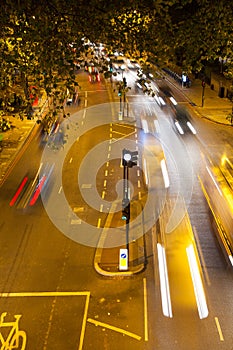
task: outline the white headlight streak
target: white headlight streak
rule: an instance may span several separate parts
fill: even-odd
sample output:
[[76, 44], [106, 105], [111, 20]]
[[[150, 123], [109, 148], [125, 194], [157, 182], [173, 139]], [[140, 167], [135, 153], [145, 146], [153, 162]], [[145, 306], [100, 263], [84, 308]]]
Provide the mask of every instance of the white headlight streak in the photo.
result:
[[184, 133], [184, 132], [179, 123], [178, 122], [177, 120], [175, 123], [176, 128], [178, 129], [179, 133], [183, 135]]
[[166, 164], [164, 159], [162, 159], [160, 164], [161, 166], [161, 168], [163, 176], [165, 188], [168, 188], [170, 185], [169, 177], [168, 174]]
[[194, 291], [195, 295], [200, 319], [206, 318], [208, 315], [208, 310], [205, 295], [203, 286], [198, 266], [193, 246], [191, 243], [186, 249], [192, 280], [194, 288]]
[[173, 317], [172, 312], [169, 283], [168, 278], [167, 267], [165, 250], [160, 243], [157, 244], [158, 258], [159, 268], [160, 282], [161, 296], [162, 300], [162, 304], [163, 314], [168, 317], [172, 318]]
[[196, 130], [195, 129], [190, 122], [187, 122], [187, 125], [193, 134], [196, 134]]

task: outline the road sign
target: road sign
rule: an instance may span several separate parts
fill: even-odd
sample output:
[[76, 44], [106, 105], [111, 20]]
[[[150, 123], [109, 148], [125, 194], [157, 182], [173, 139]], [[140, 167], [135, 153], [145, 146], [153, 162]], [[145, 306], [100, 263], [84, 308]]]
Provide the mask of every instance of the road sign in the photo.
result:
[[126, 249], [120, 249], [119, 256], [119, 269], [120, 271], [127, 270], [128, 270], [128, 250]]

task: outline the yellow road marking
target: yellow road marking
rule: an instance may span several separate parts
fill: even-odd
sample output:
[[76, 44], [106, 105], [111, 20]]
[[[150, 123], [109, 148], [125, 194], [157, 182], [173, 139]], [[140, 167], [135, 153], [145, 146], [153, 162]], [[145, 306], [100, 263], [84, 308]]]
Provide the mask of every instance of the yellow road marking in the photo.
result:
[[220, 341], [224, 341], [224, 339], [220, 325], [219, 321], [217, 317], [215, 317], [215, 321], [219, 335], [220, 339]]
[[86, 300], [85, 304], [83, 320], [82, 325], [81, 333], [80, 337], [80, 341], [78, 350], [82, 350], [84, 338], [85, 331], [86, 327], [87, 317], [88, 310], [90, 297], [90, 293], [89, 293], [86, 298]]
[[4, 293], [0, 293], [0, 297], [40, 297], [63, 296], [89, 296], [90, 294], [90, 292], [12, 292], [6, 293], [8, 292], [2, 292]]
[[[85, 296], [86, 298], [84, 312], [80, 337], [80, 340], [78, 350], [82, 350], [85, 332], [87, 319], [88, 308], [89, 306], [90, 294], [89, 290], [85, 292], [21, 292], [23, 293], [18, 292], [0, 293], [0, 297], [59, 297], [80, 296]], [[44, 347], [46, 350], [46, 343]]]
[[95, 325], [95, 326], [99, 326], [110, 329], [123, 334], [133, 338], [137, 340], [141, 340], [141, 336], [139, 336], [135, 334], [120, 328], [113, 326], [112, 326], [108, 324], [97, 321], [90, 318], [88, 318], [87, 321]]

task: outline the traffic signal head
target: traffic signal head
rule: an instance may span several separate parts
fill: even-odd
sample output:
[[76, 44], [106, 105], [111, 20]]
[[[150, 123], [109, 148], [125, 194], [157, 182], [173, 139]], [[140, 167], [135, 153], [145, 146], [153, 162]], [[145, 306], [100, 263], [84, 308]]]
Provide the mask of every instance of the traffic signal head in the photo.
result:
[[123, 199], [122, 202], [122, 220], [129, 221], [130, 217], [130, 201], [127, 199]]
[[123, 86], [126, 87], [127, 87], [127, 82], [125, 77], [123, 77]]
[[132, 167], [136, 165], [137, 165], [138, 157], [138, 151], [130, 151], [126, 149], [123, 149], [122, 154], [122, 162], [123, 166]]
[[138, 151], [132, 151], [131, 154], [131, 161], [129, 166], [132, 167], [136, 165], [137, 165], [138, 157]]

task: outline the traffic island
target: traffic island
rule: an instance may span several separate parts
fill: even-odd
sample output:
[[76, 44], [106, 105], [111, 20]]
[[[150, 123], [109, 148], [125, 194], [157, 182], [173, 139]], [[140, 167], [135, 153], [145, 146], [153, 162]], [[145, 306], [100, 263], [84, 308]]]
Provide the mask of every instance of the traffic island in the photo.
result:
[[[94, 260], [94, 265], [96, 272], [102, 275], [110, 277], [119, 276], [131, 276], [140, 272], [143, 271], [146, 265], [146, 258], [145, 237], [143, 231], [143, 224], [140, 206], [136, 200], [132, 206], [132, 214], [134, 218], [138, 215], [137, 225], [132, 222], [129, 226], [129, 241], [127, 245], [125, 243], [125, 239], [126, 225], [120, 216], [120, 214], [116, 220], [116, 214], [111, 210], [106, 221], [105, 227], [102, 230], [96, 250]], [[127, 261], [124, 261], [124, 254], [122, 259], [120, 255], [121, 250], [128, 253]], [[113, 228], [113, 220], [115, 223], [116, 229]], [[125, 264], [127, 265], [127, 269], [125, 269]], [[128, 245], [128, 250], [125, 249]]]
[[144, 242], [144, 237], [140, 237], [140, 238], [134, 241], [129, 243], [129, 253], [128, 260], [127, 264], [128, 266], [127, 270], [121, 270], [120, 268], [121, 260], [124, 260], [120, 256], [120, 250], [125, 248], [125, 246], [115, 247], [111, 248], [97, 247], [95, 256], [94, 261], [94, 266], [96, 271], [103, 276], [107, 276], [111, 277], [116, 276], [130, 276], [134, 274], [138, 273], [144, 270], [146, 264]]

